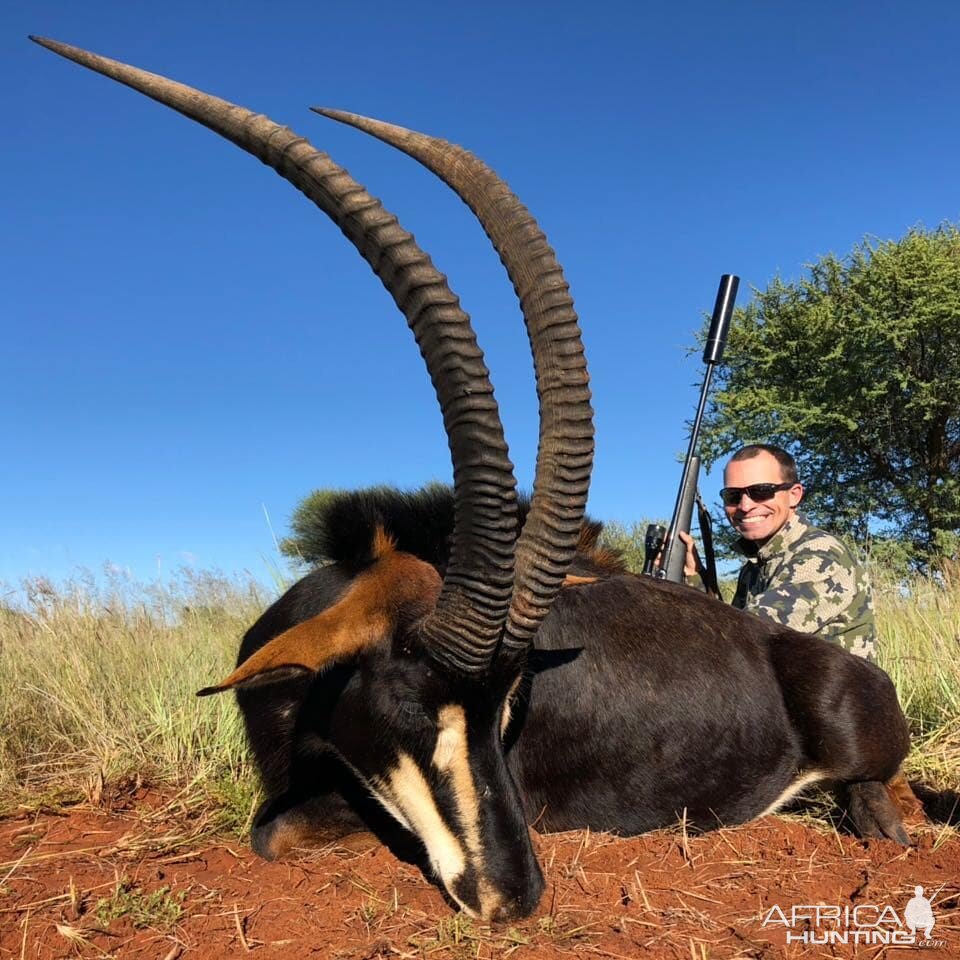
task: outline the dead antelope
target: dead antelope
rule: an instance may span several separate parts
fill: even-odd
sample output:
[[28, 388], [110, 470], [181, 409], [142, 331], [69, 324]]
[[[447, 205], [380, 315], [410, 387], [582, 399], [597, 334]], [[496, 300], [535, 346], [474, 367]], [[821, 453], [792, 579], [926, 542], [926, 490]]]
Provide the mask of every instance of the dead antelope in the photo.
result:
[[908, 841], [884, 783], [895, 775], [908, 747], [907, 729], [892, 684], [883, 671], [818, 638], [788, 631], [677, 585], [631, 576], [596, 546], [597, 527], [583, 520], [594, 442], [588, 381], [577, 319], [559, 265], [534, 219], [493, 172], [469, 153], [446, 142], [345, 113], [322, 111], [405, 150], [444, 179], [470, 206], [498, 251], [518, 294], [534, 357], [541, 423], [533, 498], [519, 505], [497, 405], [469, 319], [429, 259], [389, 213], [342, 169], [292, 131], [252, 112], [161, 77], [52, 41], [37, 42], [196, 119], [273, 167], [333, 219], [373, 267], [408, 320], [436, 389], [451, 449], [454, 489], [345, 495], [330, 503], [321, 522], [330, 564], [309, 574], [269, 608], [243, 638], [237, 670], [202, 694], [235, 688], [268, 795], [253, 831], [254, 848], [269, 858], [316, 837], [352, 829], [371, 800], [419, 839], [445, 891], [462, 908], [485, 919], [507, 919], [532, 912], [544, 886], [527, 825], [549, 830], [588, 827], [631, 834], [674, 823], [681, 814], [701, 829], [743, 822], [771, 810], [808, 782], [827, 779], [845, 784], [850, 821], [860, 834]]

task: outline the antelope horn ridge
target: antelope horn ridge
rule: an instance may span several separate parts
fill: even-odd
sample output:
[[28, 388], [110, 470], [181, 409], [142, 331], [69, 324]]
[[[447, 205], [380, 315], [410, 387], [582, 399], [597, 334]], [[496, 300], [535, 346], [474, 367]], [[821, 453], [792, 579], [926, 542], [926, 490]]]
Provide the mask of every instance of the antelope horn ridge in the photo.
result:
[[130, 87], [200, 123], [257, 157], [296, 187], [336, 223], [378, 275], [407, 320], [419, 346], [441, 406], [453, 466], [455, 498], [455, 523], [448, 569], [436, 606], [423, 623], [428, 653], [443, 666], [458, 673], [479, 676], [485, 672], [501, 638], [510, 603], [516, 536], [516, 485], [489, 374], [468, 317], [442, 275], [395, 218], [341, 167], [293, 131], [249, 110], [161, 76], [52, 40], [31, 36], [36, 43], [68, 59]]
[[360, 129], [413, 157], [448, 184], [474, 213], [498, 253], [518, 295], [533, 354], [540, 408], [540, 433], [532, 505], [516, 548], [515, 580], [503, 645], [510, 654], [525, 651], [559, 590], [574, 554], [586, 503], [594, 449], [589, 380], [577, 316], [560, 264], [533, 216], [498, 175], [473, 154], [458, 145], [388, 123], [338, 110], [314, 107], [315, 112]]

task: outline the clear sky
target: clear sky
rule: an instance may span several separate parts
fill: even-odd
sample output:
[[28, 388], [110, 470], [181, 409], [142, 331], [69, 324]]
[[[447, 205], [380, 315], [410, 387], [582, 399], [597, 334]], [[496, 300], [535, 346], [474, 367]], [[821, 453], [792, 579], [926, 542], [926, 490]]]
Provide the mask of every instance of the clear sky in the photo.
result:
[[[381, 284], [335, 227], [291, 187], [237, 148], [150, 100], [32, 45], [28, 32], [60, 39], [196, 86], [287, 123], [331, 155], [385, 203], [431, 254], [472, 316], [492, 373], [519, 482], [531, 484], [537, 425], [532, 369], [519, 311], [503, 269], [470, 212], [432, 175], [385, 145], [308, 112], [314, 103], [364, 113], [460, 142], [498, 169], [537, 217], [563, 263], [582, 321], [597, 416], [597, 453], [589, 509], [600, 519], [669, 515], [703, 368], [687, 351], [725, 271], [741, 276], [740, 304], [777, 274], [793, 279], [820, 253], [843, 253], [867, 233], [884, 239], [960, 216], [957, 48], [960, 6], [944, 2], [523, 3], [133, 2], [36, 2], [4, 5], [0, 14], [0, 92], [4, 121], [1, 254], [3, 338], [0, 581], [113, 565], [146, 579], [186, 564], [266, 575], [279, 536], [298, 500], [314, 488], [448, 480], [450, 465], [439, 413], [412, 337]], [[703, 484], [710, 501], [720, 484], [717, 470]]]

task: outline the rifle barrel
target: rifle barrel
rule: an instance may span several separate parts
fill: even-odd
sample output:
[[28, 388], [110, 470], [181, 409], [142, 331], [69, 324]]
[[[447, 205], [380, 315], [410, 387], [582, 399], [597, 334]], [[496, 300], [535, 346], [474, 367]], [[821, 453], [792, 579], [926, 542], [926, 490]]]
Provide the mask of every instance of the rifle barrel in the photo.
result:
[[[676, 582], [683, 582], [683, 564], [676, 559], [678, 535], [679, 530], [689, 533], [692, 508], [700, 462], [696, 452], [702, 420], [714, 367], [720, 361], [725, 347], [740, 279], [734, 275], [725, 274], [721, 277], [703, 356], [706, 367], [697, 409], [691, 432], [681, 480], [670, 525], [664, 545], [658, 577]], [[680, 557], [686, 552], [681, 543]]]

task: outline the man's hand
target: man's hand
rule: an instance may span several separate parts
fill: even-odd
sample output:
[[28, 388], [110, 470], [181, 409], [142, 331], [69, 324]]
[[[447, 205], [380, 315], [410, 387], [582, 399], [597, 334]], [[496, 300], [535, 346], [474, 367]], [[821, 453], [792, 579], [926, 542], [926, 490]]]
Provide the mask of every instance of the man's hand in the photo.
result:
[[695, 541], [689, 533], [680, 530], [677, 537], [684, 543], [686, 550], [684, 561], [684, 576], [693, 576], [699, 574], [702, 576], [703, 568], [697, 552]]

